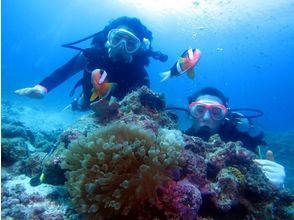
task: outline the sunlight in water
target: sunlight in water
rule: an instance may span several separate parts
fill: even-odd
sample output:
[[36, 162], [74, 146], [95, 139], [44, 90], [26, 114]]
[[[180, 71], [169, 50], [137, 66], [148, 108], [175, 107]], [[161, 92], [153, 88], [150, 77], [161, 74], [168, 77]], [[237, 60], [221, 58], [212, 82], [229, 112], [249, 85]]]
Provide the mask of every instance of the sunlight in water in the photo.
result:
[[127, 5], [131, 5], [135, 6], [143, 11], [152, 11], [156, 13], [156, 14], [159, 12], [173, 10], [182, 10], [188, 7], [191, 7], [194, 1], [192, 0], [186, 0], [182, 1], [176, 0], [142, 0], [144, 1], [136, 0], [118, 0], [121, 2]]
[[119, 0], [122, 4], [127, 5], [131, 7], [133, 7], [140, 11], [147, 13], [154, 16], [171, 15], [171, 13], [175, 15], [176, 14], [183, 14], [187, 13], [188, 10], [190, 13], [192, 8], [195, 12], [202, 12], [207, 10], [212, 11], [218, 10], [218, 9], [220, 5], [229, 3], [230, 1], [226, 0], [222, 1], [222, 0], [217, 1], [205, 0], [168, 0], [170, 1], [162, 0]]
[[207, 19], [218, 20], [218, 22], [223, 22], [223, 19], [230, 20], [237, 17], [242, 20], [244, 19], [247, 20], [251, 15], [258, 16], [263, 16], [265, 12], [270, 12], [279, 8], [285, 7], [285, 6], [289, 7], [289, 0], [280, 0], [278, 5], [274, 0], [263, 1], [247, 0], [240, 0], [236, 1], [230, 0], [165, 0], [117, 0], [121, 5], [122, 7], [125, 6], [132, 8], [142, 14], [146, 14], [156, 18], [165, 18], [165, 16], [175, 16], [179, 17], [186, 16], [186, 18], [202, 18]]
[[[231, 13], [230, 7], [231, 1], [227, 0], [163, 0], [118, 0], [119, 4], [121, 4], [121, 7], [127, 7], [137, 13], [144, 17], [148, 17], [151, 21], [155, 22], [159, 25], [173, 20], [176, 26], [177, 26], [181, 29], [188, 26], [189, 31], [203, 28], [203, 26], [208, 26], [212, 23], [216, 23], [221, 22], [221, 24], [225, 23], [228, 18], [226, 12], [230, 11]], [[219, 16], [226, 17], [220, 20], [219, 20]]]

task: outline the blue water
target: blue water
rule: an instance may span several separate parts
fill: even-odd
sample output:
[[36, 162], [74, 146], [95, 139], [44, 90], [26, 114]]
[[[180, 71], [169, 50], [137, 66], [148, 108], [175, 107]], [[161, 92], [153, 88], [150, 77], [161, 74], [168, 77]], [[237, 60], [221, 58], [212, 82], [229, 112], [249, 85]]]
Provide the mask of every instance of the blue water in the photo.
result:
[[[107, 24], [110, 19], [125, 15], [138, 17], [153, 33], [154, 39], [152, 43], [153, 47], [169, 55], [169, 62], [163, 63], [153, 60], [148, 68], [151, 80], [151, 88], [156, 91], [165, 93], [168, 105], [187, 107], [186, 97], [196, 90], [205, 86], [214, 86], [220, 89], [229, 97], [231, 108], [250, 107], [264, 110], [264, 116], [258, 119], [258, 123], [266, 130], [281, 131], [294, 130], [294, 104], [293, 100], [294, 90], [293, 84], [294, 80], [294, 0], [245, 0], [231, 1], [205, 0], [191, 1], [175, 0], [171, 1], [157, 0], [144, 1], [136, 0], [111, 0], [107, 1], [91, 0], [41, 0], [3, 0], [2, 5], [2, 100], [17, 101], [25, 105], [37, 106], [42, 105], [47, 109], [59, 111], [71, 101], [68, 94], [74, 83], [81, 77], [81, 73], [70, 79], [53, 91], [44, 100], [32, 100], [14, 95], [13, 90], [34, 85], [77, 53], [73, 50], [60, 47], [62, 44], [74, 41], [99, 31]], [[196, 68], [196, 78], [193, 82], [185, 75], [160, 83], [159, 73], [168, 70], [174, 63], [182, 52], [189, 47], [196, 47], [202, 51], [202, 58]], [[80, 46], [88, 46], [90, 42], [86, 42]]]

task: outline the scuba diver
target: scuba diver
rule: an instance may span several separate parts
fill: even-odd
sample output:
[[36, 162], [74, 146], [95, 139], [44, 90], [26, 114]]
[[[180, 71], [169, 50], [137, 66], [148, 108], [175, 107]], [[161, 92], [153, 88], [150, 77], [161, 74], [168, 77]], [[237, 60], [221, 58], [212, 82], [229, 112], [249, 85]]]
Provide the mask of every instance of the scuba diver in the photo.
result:
[[[83, 70], [83, 76], [75, 85], [73, 89], [70, 93], [70, 96], [73, 96], [76, 88], [82, 85], [82, 94], [71, 103], [72, 110], [77, 110], [84, 111], [89, 109], [92, 102], [109, 97], [113, 97], [120, 100], [128, 93], [144, 85], [150, 88], [150, 83], [148, 74], [145, 68], [149, 63], [149, 56], [164, 63], [168, 58], [167, 56], [158, 51], [154, 51], [151, 45], [152, 37], [152, 32], [145, 27], [138, 18], [135, 18], [123, 16], [111, 21], [103, 30], [79, 41], [63, 45], [65, 47], [76, 49], [81, 51], [65, 64], [57, 69], [38, 84], [31, 88], [16, 89], [15, 93], [22, 96], [26, 96], [32, 98], [43, 98], [49, 92], [66, 80], [77, 73]], [[86, 49], [79, 48], [73, 45], [92, 38], [91, 47]]]
[[[212, 87], [206, 87], [198, 91], [188, 98], [189, 105], [189, 109], [173, 107], [167, 108], [167, 110], [182, 110], [190, 114], [192, 119], [192, 126], [184, 132], [186, 134], [190, 136], [196, 136], [201, 138], [206, 141], [214, 134], [219, 134], [220, 138], [225, 142], [232, 141], [242, 141], [245, 147], [254, 152], [260, 154], [259, 145], [265, 145], [264, 137], [264, 133], [258, 126], [253, 124], [252, 119], [263, 115], [262, 111], [255, 109], [229, 109], [228, 104], [228, 100], [221, 91]], [[273, 161], [273, 156], [271, 151], [267, 151], [267, 159], [257, 159], [253, 161], [260, 166], [265, 175], [274, 186], [278, 188], [283, 187], [285, 176], [285, 171], [283, 166]], [[246, 116], [239, 111], [252, 111], [254, 114]]]
[[206, 87], [198, 91], [188, 98], [190, 115], [192, 116], [192, 125], [189, 129], [185, 131], [186, 134], [195, 136], [199, 136], [206, 141], [210, 138], [211, 135], [218, 133], [223, 141], [227, 142], [230, 141], [242, 141], [246, 147], [255, 152], [258, 145], [263, 145], [265, 144], [263, 131], [258, 126], [254, 125], [251, 119], [252, 116], [246, 117], [234, 109], [228, 109], [228, 100], [221, 91], [212, 87]]

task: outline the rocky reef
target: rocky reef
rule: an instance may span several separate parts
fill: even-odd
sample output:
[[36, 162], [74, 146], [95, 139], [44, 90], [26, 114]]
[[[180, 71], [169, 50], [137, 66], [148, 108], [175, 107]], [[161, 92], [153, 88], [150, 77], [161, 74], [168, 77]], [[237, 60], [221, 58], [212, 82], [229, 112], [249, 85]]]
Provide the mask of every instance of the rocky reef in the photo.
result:
[[257, 156], [249, 150], [240, 142], [231, 142], [225, 143], [216, 135], [211, 137], [209, 141], [205, 142], [199, 138], [185, 135], [177, 129], [176, 119], [173, 114], [164, 111], [165, 104], [163, 95], [152, 92], [146, 86], [128, 95], [120, 102], [117, 111], [107, 117], [99, 117], [92, 113], [81, 118], [71, 126], [65, 129], [58, 138], [56, 150], [45, 159], [42, 169], [44, 176], [43, 185], [66, 189], [69, 193], [67, 198], [71, 200], [71, 204], [65, 203], [68, 208], [63, 214], [63, 219], [189, 219], [209, 220], [244, 219], [267, 219], [271, 220], [294, 219], [294, 194], [286, 189], [280, 190], [276, 189], [272, 186], [259, 168], [253, 161]]
[[[53, 150], [58, 143], [58, 138], [63, 130], [63, 123], [58, 123], [52, 115], [52, 120], [49, 119], [50, 113], [46, 113], [47, 119], [46, 123], [42, 123], [42, 119], [44, 112], [36, 108], [27, 107], [22, 104], [2, 101], [1, 136], [1, 219], [65, 219], [69, 216], [74, 216], [75, 212], [70, 205], [69, 195], [66, 189], [62, 186], [55, 186], [46, 184], [42, 184], [34, 188], [30, 184], [31, 179], [41, 173], [44, 160], [51, 150]], [[58, 126], [50, 126], [51, 121], [55, 121]]]

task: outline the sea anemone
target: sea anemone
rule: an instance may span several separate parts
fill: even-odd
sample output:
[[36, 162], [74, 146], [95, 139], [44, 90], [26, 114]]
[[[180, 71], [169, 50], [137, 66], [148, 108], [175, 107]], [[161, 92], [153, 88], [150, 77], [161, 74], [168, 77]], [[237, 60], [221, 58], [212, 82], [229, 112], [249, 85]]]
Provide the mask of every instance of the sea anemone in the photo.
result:
[[86, 137], [82, 137], [72, 143], [66, 153], [62, 167], [67, 170], [66, 174], [67, 180], [66, 185], [77, 210], [83, 217], [83, 219], [107, 219], [119, 216], [140, 216], [140, 210], [146, 208], [154, 206], [156, 194], [156, 190], [162, 182], [170, 179], [170, 171], [177, 166], [177, 161], [183, 147], [183, 141], [180, 137], [171, 141], [167, 141], [167, 137], [178, 135], [175, 130], [159, 130], [157, 137], [153, 132], [147, 130], [143, 130], [137, 126], [131, 126], [121, 125], [117, 123], [97, 130], [90, 134]]

